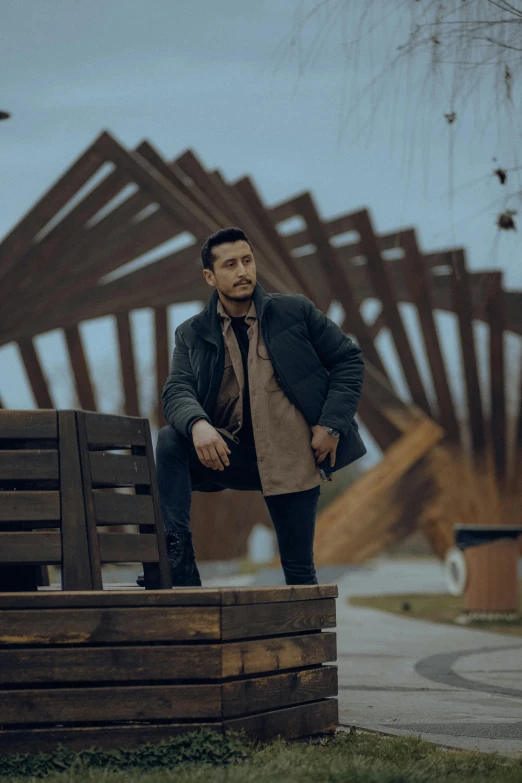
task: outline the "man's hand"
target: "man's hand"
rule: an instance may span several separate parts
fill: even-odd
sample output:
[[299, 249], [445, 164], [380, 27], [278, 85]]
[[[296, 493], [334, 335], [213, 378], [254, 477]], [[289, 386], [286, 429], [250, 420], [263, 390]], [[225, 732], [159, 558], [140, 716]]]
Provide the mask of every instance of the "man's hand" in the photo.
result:
[[322, 463], [329, 453], [330, 457], [330, 464], [332, 468], [334, 467], [336, 458], [336, 452], [339, 440], [339, 439], [329, 435], [323, 427], [319, 425], [316, 425], [311, 428], [313, 435], [311, 445], [315, 455], [315, 460], [318, 465]]
[[197, 420], [192, 428], [191, 433], [194, 445], [200, 462], [206, 467], [218, 470], [223, 471], [225, 466], [229, 466], [228, 454], [230, 454], [230, 450], [221, 436], [213, 426], [204, 419]]

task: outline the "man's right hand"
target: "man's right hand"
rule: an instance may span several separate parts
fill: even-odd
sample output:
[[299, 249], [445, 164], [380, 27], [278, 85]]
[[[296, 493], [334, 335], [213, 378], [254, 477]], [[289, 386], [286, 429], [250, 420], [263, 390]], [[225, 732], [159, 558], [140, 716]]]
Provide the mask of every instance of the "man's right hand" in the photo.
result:
[[223, 471], [225, 466], [229, 466], [228, 454], [230, 454], [230, 450], [221, 436], [213, 426], [209, 422], [204, 419], [197, 420], [192, 428], [191, 433], [194, 445], [200, 462], [206, 467], [216, 470]]

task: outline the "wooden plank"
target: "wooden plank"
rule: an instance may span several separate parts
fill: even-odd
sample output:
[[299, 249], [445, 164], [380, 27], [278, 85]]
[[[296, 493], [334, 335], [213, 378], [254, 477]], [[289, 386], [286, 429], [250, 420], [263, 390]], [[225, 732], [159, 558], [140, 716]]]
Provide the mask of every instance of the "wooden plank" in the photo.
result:
[[34, 521], [55, 521], [60, 519], [60, 494], [56, 491], [1, 491], [0, 496], [0, 522]]
[[18, 645], [31, 646], [37, 645], [100, 644], [128, 642], [141, 643], [204, 640], [215, 640], [220, 638], [220, 607], [166, 607], [155, 608], [107, 608], [61, 609], [42, 612], [38, 610], [0, 610], [0, 646]]
[[57, 480], [59, 476], [58, 452], [53, 450], [38, 451], [34, 450], [0, 450], [0, 480]]
[[94, 175], [101, 165], [102, 161], [96, 151], [97, 141], [95, 141], [69, 168], [20, 221], [3, 241], [0, 247], [0, 279], [4, 277], [16, 264], [24, 250], [28, 247], [32, 240], [45, 226], [65, 205], [80, 188]]
[[91, 464], [91, 454], [88, 448], [88, 424], [98, 424], [100, 419], [98, 414], [90, 414], [79, 411], [76, 415], [76, 422], [79, 454], [83, 491], [85, 515], [85, 522], [89, 553], [89, 562], [91, 574], [92, 590], [103, 590], [103, 585], [101, 566], [101, 558], [96, 525], [96, 517], [92, 487]]
[[146, 457], [137, 455], [127, 455], [113, 454], [106, 452], [90, 452], [89, 456], [92, 485], [118, 486], [142, 484], [150, 484], [150, 476], [148, 462]]
[[501, 487], [506, 477], [507, 452], [506, 454], [507, 430], [504, 348], [505, 312], [504, 292], [502, 286], [502, 273], [491, 274], [485, 297], [485, 310], [489, 331], [489, 370], [491, 409], [490, 418], [490, 435], [495, 465], [495, 473], [497, 481]]
[[453, 306], [458, 318], [461, 350], [461, 358], [464, 370], [467, 406], [471, 436], [472, 447], [474, 454], [483, 454], [486, 446], [486, 439], [483, 410], [473, 329], [473, 315], [468, 273], [463, 252], [455, 252], [453, 257], [454, 265], [454, 273], [452, 277], [453, 295]]
[[98, 536], [101, 560], [102, 563], [130, 562], [151, 563], [158, 562], [159, 558], [158, 551], [158, 547], [156, 535], [146, 534], [108, 533], [100, 532]]
[[329, 598], [310, 601], [297, 601], [286, 603], [265, 604], [222, 607], [222, 639], [235, 639], [287, 634], [334, 627], [336, 623], [335, 604], [335, 599]]
[[[149, 422], [145, 419], [146, 454], [145, 458], [148, 464], [149, 481], [147, 485], [136, 484], [136, 496], [148, 496], [152, 499], [155, 523], [155, 550], [157, 554], [157, 565], [143, 555], [142, 559], [144, 568], [145, 588], [150, 589], [162, 588], [171, 590], [172, 583], [166, 543], [165, 528], [161, 510], [157, 482], [153, 448]], [[151, 530], [146, 526], [139, 526], [140, 539]], [[132, 447], [134, 452], [138, 447]]]
[[338, 586], [333, 584], [323, 584], [321, 585], [302, 585], [270, 587], [258, 587], [222, 588], [222, 605], [235, 605], [313, 600], [323, 598], [338, 598]]
[[163, 411], [162, 391], [169, 372], [169, 340], [168, 329], [167, 308], [164, 306], [154, 308], [155, 342], [155, 357], [156, 387], [157, 393], [155, 414], [158, 427], [165, 426], [166, 422]]
[[222, 646], [217, 644], [167, 645], [132, 645], [95, 647], [45, 648], [17, 648], [0, 650], [0, 685], [17, 685], [55, 683], [99, 683], [125, 681], [135, 681], [218, 680], [222, 678]]
[[129, 416], [139, 416], [139, 405], [137, 385], [136, 369], [132, 341], [130, 318], [128, 311], [127, 313], [119, 313], [116, 315], [120, 362], [121, 373], [124, 395], [124, 403], [125, 413]]
[[281, 737], [288, 740], [308, 737], [315, 735], [335, 732], [338, 726], [338, 704], [336, 699], [329, 699], [309, 704], [305, 704], [278, 710], [273, 710], [245, 717], [224, 720], [223, 726], [226, 731], [245, 732], [247, 736], [262, 741], [269, 741]]
[[311, 239], [318, 249], [318, 256], [324, 273], [327, 277], [331, 284], [331, 299], [338, 299], [343, 306], [346, 316], [349, 330], [354, 333], [366, 358], [387, 378], [386, 370], [370, 335], [368, 327], [364, 321], [358, 307], [355, 293], [347, 276], [339, 263], [334, 250], [330, 244], [324, 230], [317, 210], [310, 194], [306, 193], [295, 200], [294, 204], [296, 209], [306, 222]]
[[75, 411], [58, 411], [58, 418], [60, 453], [61, 528], [62, 544], [62, 555], [61, 570], [63, 590], [88, 590], [93, 589], [89, 561], [89, 548], [84, 506], [82, 477], [79, 452]]
[[187, 721], [180, 723], [163, 723], [159, 724], [87, 726], [60, 728], [39, 728], [0, 730], [0, 754], [5, 755], [12, 753], [51, 753], [60, 745], [76, 751], [96, 746], [106, 750], [135, 747], [148, 743], [157, 744], [180, 734], [197, 731], [202, 728], [210, 728], [221, 734], [222, 730], [220, 722]]
[[57, 424], [57, 414], [55, 410], [40, 410], [20, 411], [0, 410], [0, 444], [2, 439], [56, 439], [58, 435]]
[[39, 408], [54, 408], [48, 384], [39, 359], [34, 346], [33, 340], [29, 338], [18, 342], [19, 350], [36, 403]]
[[427, 415], [431, 415], [430, 406], [418, 368], [416, 360], [398, 308], [392, 280], [388, 274], [386, 262], [382, 259], [376, 237], [374, 233], [369, 214], [363, 210], [352, 216], [353, 226], [359, 234], [363, 252], [367, 259], [366, 268], [376, 297], [380, 300], [387, 324], [394, 342], [400, 364], [402, 368], [405, 380], [414, 401]]
[[13, 563], [38, 564], [61, 564], [61, 537], [59, 532], [37, 531], [39, 532], [0, 532], [0, 562], [8, 564]]
[[80, 406], [85, 410], [96, 411], [97, 407], [95, 397], [94, 388], [89, 370], [82, 340], [78, 325], [74, 325], [65, 329], [64, 332], [69, 353], [70, 361], [74, 376], [76, 393], [80, 402]]
[[96, 413], [86, 413], [84, 417], [86, 432], [86, 440], [90, 450], [116, 449], [129, 448], [134, 445], [142, 446], [146, 444], [144, 418]]
[[441, 346], [435, 322], [433, 301], [427, 267], [418, 247], [414, 230], [409, 230], [400, 233], [400, 243], [404, 250], [403, 271], [410, 294], [411, 299], [415, 304], [423, 338], [425, 352], [430, 368], [439, 410], [439, 420], [449, 439], [456, 443], [460, 443], [460, 430], [453, 403]]
[[15, 594], [1, 596], [1, 608], [6, 609], [22, 610], [27, 609], [50, 610], [67, 609], [96, 608], [132, 608], [147, 609], [155, 607], [189, 606], [216, 607], [221, 606], [221, 589], [201, 587], [196, 590], [192, 588], [178, 588], [174, 591], [155, 590], [145, 591], [136, 589], [128, 590], [95, 590], [87, 592], [63, 592], [58, 590], [42, 591], [30, 596], [22, 592]]
[[[395, 517], [399, 512], [393, 501], [395, 490], [402, 478], [407, 476], [412, 467], [442, 439], [444, 431], [428, 418], [414, 426], [386, 451], [382, 460], [376, 465], [367, 471], [349, 488], [331, 503], [318, 517], [315, 544], [316, 559], [320, 562], [336, 562], [336, 557], [343, 561], [360, 556], [355, 546], [356, 537], [367, 535], [376, 539], [375, 530], [370, 529], [369, 520], [380, 519], [385, 530], [394, 524]], [[353, 550], [348, 558], [347, 548], [344, 541], [347, 536], [350, 540]], [[393, 513], [384, 515], [383, 506]], [[429, 503], [430, 495], [426, 493], [425, 501]]]
[[285, 669], [292, 669], [321, 664], [331, 661], [335, 661], [337, 656], [336, 639], [336, 634], [332, 632], [320, 633], [313, 632], [307, 634], [291, 636], [284, 636], [246, 641], [231, 642], [222, 644], [222, 674], [223, 678], [249, 675]]
[[28, 723], [37, 724], [54, 723], [74, 723], [186, 719], [218, 719], [221, 715], [221, 686], [217, 684], [164, 685], [157, 686], [133, 686], [45, 689], [0, 691], [0, 707], [3, 727]]
[[223, 684], [222, 694], [223, 702], [223, 718], [230, 718], [243, 716], [262, 711], [287, 707], [298, 704], [336, 696], [338, 688], [337, 673], [337, 666], [320, 666], [315, 668], [299, 671], [271, 674], [260, 677], [250, 678]]
[[97, 525], [125, 525], [129, 524], [155, 526], [153, 502], [151, 495], [126, 495], [115, 492], [93, 491], [93, 499]]

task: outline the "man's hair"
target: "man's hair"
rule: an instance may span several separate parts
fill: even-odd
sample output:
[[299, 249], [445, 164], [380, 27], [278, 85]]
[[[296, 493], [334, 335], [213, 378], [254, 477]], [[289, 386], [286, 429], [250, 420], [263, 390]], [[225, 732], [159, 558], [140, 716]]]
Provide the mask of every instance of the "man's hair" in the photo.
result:
[[231, 243], [239, 241], [244, 241], [248, 243], [252, 249], [251, 243], [245, 234], [241, 229], [233, 227], [228, 227], [220, 230], [207, 238], [201, 250], [201, 257], [204, 269], [209, 269], [213, 271], [214, 261], [213, 248], [226, 243]]

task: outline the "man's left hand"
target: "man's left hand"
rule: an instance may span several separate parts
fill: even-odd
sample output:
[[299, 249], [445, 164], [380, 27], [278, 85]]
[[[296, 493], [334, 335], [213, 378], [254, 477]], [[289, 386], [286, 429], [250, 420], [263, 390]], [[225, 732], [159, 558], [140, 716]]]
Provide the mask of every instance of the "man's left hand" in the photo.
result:
[[313, 435], [311, 445], [315, 455], [316, 464], [320, 465], [329, 454], [330, 456], [330, 464], [332, 468], [334, 467], [336, 458], [336, 452], [339, 440], [339, 439], [329, 435], [323, 427], [319, 425], [316, 425], [311, 428]]

